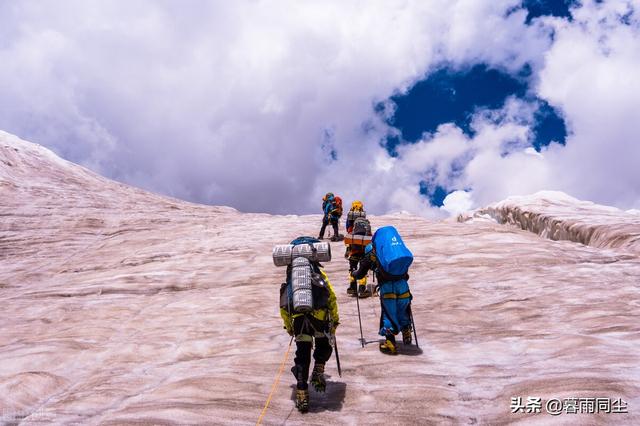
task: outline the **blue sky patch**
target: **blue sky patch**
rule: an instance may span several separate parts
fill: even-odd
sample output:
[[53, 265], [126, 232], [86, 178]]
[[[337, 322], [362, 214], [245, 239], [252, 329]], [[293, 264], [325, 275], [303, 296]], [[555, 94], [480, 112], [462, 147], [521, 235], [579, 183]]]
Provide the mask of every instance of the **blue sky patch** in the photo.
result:
[[425, 181], [422, 181], [419, 183], [420, 187], [420, 194], [428, 198], [431, 205], [439, 207], [443, 205], [443, 202], [449, 192], [444, 187], [437, 185], [434, 186], [430, 185]]
[[528, 24], [535, 18], [542, 16], [550, 16], [563, 17], [568, 18], [571, 22], [572, 18], [569, 8], [578, 2], [575, 0], [523, 0], [522, 5], [528, 12], [527, 17], [525, 22]]
[[[439, 125], [446, 123], [455, 123], [467, 136], [473, 137], [473, 131], [470, 126], [472, 115], [479, 109], [498, 109], [502, 107], [506, 99], [512, 96], [541, 105], [535, 114], [533, 126], [534, 137], [532, 144], [537, 151], [553, 142], [565, 143], [567, 132], [565, 123], [560, 113], [545, 101], [528, 94], [528, 79], [531, 74], [531, 68], [525, 67], [515, 76], [480, 64], [464, 71], [456, 71], [448, 68], [440, 69], [430, 75], [424, 80], [418, 82], [405, 94], [392, 96], [390, 100], [395, 104], [395, 113], [385, 121], [398, 130], [399, 135], [391, 135], [382, 142], [390, 156], [397, 157], [397, 146], [406, 143], [414, 143], [420, 140], [424, 133], [433, 133]], [[388, 116], [385, 105], [381, 102], [374, 106], [375, 111], [382, 117]]]
[[541, 101], [541, 106], [535, 114], [535, 119], [536, 121], [533, 129], [535, 136], [533, 143], [534, 148], [539, 152], [541, 148], [555, 142], [565, 145], [567, 133], [565, 122], [556, 109], [544, 101]]
[[[389, 124], [399, 129], [404, 141], [415, 142], [421, 139], [423, 133], [435, 131], [440, 124], [451, 122], [457, 125], [467, 134], [471, 136], [470, 121], [473, 112], [478, 108], [496, 109], [501, 107], [508, 96], [514, 95], [521, 97], [525, 95], [527, 88], [526, 81], [488, 67], [481, 63], [466, 71], [458, 72], [448, 68], [440, 69], [412, 87], [407, 94], [394, 96], [390, 99], [396, 104], [395, 114], [388, 120]], [[382, 107], [378, 104], [376, 111], [383, 113]]]

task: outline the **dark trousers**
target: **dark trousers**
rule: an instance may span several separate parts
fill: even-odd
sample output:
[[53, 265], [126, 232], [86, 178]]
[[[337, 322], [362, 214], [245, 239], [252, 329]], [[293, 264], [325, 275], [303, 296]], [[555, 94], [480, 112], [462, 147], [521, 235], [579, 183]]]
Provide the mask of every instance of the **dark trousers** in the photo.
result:
[[[297, 382], [297, 389], [305, 390], [308, 389], [308, 382], [312, 350], [313, 348], [313, 357], [316, 363], [326, 363], [329, 359], [332, 353], [332, 347], [327, 337], [318, 337], [327, 324], [318, 324], [305, 321], [304, 317], [297, 317], [294, 321], [294, 331], [296, 338], [296, 345], [297, 347], [292, 372], [296, 378]], [[315, 341], [315, 350], [313, 347]]]
[[[294, 367], [297, 384], [297, 389], [308, 389], [308, 380], [310, 367], [311, 355], [313, 343], [304, 341], [306, 342], [296, 342], [297, 347], [296, 354], [294, 361], [295, 366]], [[328, 361], [332, 353], [332, 348], [327, 337], [314, 337], [315, 347], [313, 351], [314, 362], [323, 364]]]
[[332, 218], [330, 219], [324, 216], [323, 220], [322, 225], [319, 236], [320, 239], [324, 238], [325, 230], [328, 224], [331, 223], [333, 230], [334, 234], [333, 234], [336, 238], [338, 235], [338, 219], [336, 218]]

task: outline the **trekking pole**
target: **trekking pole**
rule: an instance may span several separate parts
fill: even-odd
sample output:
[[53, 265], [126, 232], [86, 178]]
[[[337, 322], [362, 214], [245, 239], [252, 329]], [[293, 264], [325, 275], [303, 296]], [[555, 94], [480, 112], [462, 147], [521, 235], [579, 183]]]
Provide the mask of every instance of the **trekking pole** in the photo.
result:
[[365, 340], [363, 336], [362, 326], [361, 321], [361, 316], [359, 304], [359, 293], [357, 283], [357, 279], [356, 282], [356, 293], [357, 307], [359, 323], [360, 334], [361, 336], [360, 340], [362, 348], [366, 347], [365, 346]]
[[420, 348], [419, 345], [416, 330], [413, 314], [412, 313], [411, 304], [409, 304], [409, 312], [413, 330], [417, 348]]

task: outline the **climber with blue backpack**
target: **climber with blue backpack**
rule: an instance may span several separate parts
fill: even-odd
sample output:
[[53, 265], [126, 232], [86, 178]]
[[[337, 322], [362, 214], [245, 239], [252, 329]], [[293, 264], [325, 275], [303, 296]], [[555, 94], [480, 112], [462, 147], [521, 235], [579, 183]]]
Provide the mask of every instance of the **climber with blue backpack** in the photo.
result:
[[396, 335], [401, 331], [404, 345], [412, 344], [412, 326], [411, 303], [412, 297], [408, 282], [409, 277], [408, 270], [413, 260], [413, 255], [405, 245], [396, 229], [392, 226], [387, 226], [378, 229], [373, 236], [372, 241], [365, 249], [365, 255], [360, 261], [358, 269], [351, 273], [355, 279], [360, 279], [366, 276], [369, 270], [373, 270], [378, 281], [380, 299], [382, 308], [381, 313], [379, 334], [385, 337], [385, 342], [380, 344], [380, 351], [387, 354], [397, 355]]
[[331, 245], [311, 237], [299, 237], [287, 245], [274, 246], [273, 257], [275, 266], [286, 266], [286, 282], [282, 283], [280, 290], [280, 313], [284, 323], [284, 327], [290, 336], [295, 337], [296, 349], [294, 364], [291, 371], [297, 381], [296, 390], [296, 408], [301, 412], [307, 412], [309, 407], [309, 398], [308, 383], [312, 349], [315, 362], [311, 377], [311, 383], [317, 392], [324, 392], [326, 388], [326, 379], [324, 375], [325, 365], [335, 348], [339, 374], [340, 367], [335, 340], [335, 333], [339, 323], [337, 299], [332, 286], [320, 262], [331, 261]]

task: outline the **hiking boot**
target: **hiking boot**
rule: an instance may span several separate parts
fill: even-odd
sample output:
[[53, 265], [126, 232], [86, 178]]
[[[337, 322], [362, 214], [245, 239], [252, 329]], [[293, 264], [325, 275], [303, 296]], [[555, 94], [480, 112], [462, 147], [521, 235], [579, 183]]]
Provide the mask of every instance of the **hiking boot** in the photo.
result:
[[358, 287], [359, 297], [363, 298], [371, 296], [371, 293], [366, 285], [361, 285]]
[[353, 284], [352, 282], [347, 290], [347, 294], [352, 296], [356, 294], [356, 285], [354, 281]]
[[297, 389], [296, 392], [296, 407], [301, 413], [305, 413], [308, 412], [309, 406], [309, 391], [307, 390], [303, 390]]
[[380, 344], [379, 348], [381, 352], [386, 354], [395, 355], [397, 354], [397, 350], [395, 338], [393, 334], [389, 333], [387, 333], [385, 337], [385, 342]]
[[313, 370], [311, 377], [311, 383], [314, 387], [317, 392], [325, 392], [326, 388], [326, 379], [324, 373], [325, 364], [316, 363]]
[[405, 328], [402, 331], [403, 343], [406, 345], [410, 345], [412, 342], [412, 330], [410, 326]]
[[339, 238], [338, 237], [334, 235], [334, 237], [333, 235], [330, 239], [330, 241], [335, 242], [339, 241]]
[[397, 350], [396, 346], [394, 342], [386, 338], [385, 342], [380, 344], [379, 348], [381, 352], [387, 354], [391, 355], [395, 355], [397, 354]]

